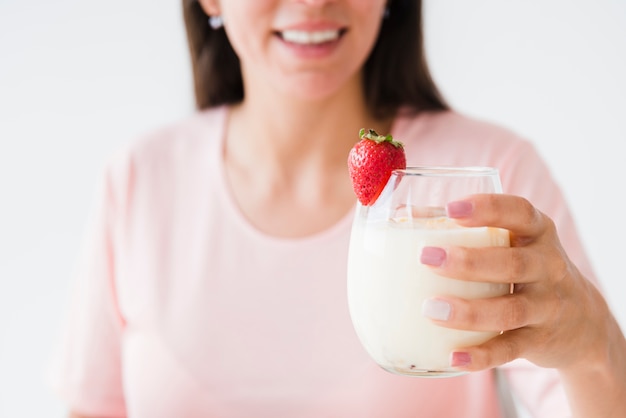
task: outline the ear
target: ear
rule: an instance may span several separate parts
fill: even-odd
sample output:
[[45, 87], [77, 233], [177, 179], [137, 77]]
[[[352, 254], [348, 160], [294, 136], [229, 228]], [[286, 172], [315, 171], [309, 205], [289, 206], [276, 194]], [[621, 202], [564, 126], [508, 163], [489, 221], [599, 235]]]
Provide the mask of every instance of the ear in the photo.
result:
[[212, 16], [217, 16], [221, 14], [221, 13], [218, 0], [198, 0], [202, 8], [207, 15]]

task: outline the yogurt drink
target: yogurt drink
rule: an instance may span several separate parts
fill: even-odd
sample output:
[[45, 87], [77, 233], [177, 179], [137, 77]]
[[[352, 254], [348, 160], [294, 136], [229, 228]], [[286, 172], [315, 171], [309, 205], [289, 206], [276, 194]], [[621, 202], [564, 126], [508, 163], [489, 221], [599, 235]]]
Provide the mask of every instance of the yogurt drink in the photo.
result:
[[498, 332], [479, 332], [451, 329], [436, 325], [421, 314], [422, 304], [426, 299], [448, 295], [470, 299], [492, 297], [509, 293], [510, 284], [501, 284], [470, 282], [443, 277], [436, 274], [427, 266], [421, 264], [420, 257], [423, 246], [445, 247], [450, 245], [472, 247], [495, 246], [509, 246], [508, 231], [491, 227], [463, 228], [444, 216], [417, 218], [406, 217], [384, 220], [368, 220], [357, 213], [352, 230], [349, 252], [348, 271], [348, 300], [351, 317], [358, 336], [369, 355], [382, 367], [390, 372], [418, 376], [447, 376], [460, 374], [449, 367], [449, 354], [455, 349], [479, 344], [495, 336]]

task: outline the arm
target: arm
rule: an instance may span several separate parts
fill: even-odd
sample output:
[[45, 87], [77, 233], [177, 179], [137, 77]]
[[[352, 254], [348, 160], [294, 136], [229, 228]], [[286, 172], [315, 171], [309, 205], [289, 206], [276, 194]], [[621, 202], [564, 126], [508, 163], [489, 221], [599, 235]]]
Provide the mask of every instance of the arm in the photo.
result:
[[118, 187], [113, 175], [108, 170], [101, 182], [77, 267], [67, 324], [63, 334], [62, 346], [54, 360], [49, 378], [53, 389], [72, 412], [73, 416], [79, 416], [75, 410], [96, 417], [126, 415], [122, 382], [121, 343], [124, 327], [124, 320], [119, 307], [116, 280], [117, 265], [114, 214], [118, 213], [116, 199]]
[[605, 302], [594, 287], [588, 291], [592, 304], [599, 307], [598, 314], [605, 318], [596, 322], [599, 327], [594, 334], [590, 335], [592, 346], [587, 350], [588, 356], [581, 358], [576, 362], [559, 369], [570, 404], [576, 416], [585, 417], [591, 416], [622, 417], [626, 416], [626, 341], [615, 319], [611, 314]]

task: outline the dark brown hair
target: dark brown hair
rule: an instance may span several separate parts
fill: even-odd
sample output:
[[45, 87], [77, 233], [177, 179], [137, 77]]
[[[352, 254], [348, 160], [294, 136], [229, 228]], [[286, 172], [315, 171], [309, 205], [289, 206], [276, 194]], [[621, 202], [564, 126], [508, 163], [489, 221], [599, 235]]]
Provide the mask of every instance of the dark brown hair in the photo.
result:
[[[390, 0], [388, 14], [384, 19], [379, 36], [375, 45], [363, 68], [364, 91], [366, 92], [367, 104], [372, 114], [381, 117], [394, 115], [398, 108], [406, 106], [416, 111], [431, 110], [444, 110], [448, 107], [430, 75], [425, 55], [423, 35], [422, 8], [421, 0]], [[243, 98], [244, 92], [239, 60], [229, 41], [223, 28], [215, 30], [208, 25], [208, 18], [197, 0], [183, 0], [183, 13], [191, 59], [194, 81], [196, 105], [199, 109], [240, 102]]]

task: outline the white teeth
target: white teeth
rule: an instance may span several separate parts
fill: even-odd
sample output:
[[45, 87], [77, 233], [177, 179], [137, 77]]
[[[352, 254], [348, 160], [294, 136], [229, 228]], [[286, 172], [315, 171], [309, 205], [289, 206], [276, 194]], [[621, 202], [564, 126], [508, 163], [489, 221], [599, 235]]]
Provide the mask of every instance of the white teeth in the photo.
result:
[[310, 44], [318, 44], [335, 40], [339, 37], [339, 30], [308, 31], [294, 30], [286, 30], [281, 32], [281, 36], [285, 41], [294, 43], [307, 45]]

